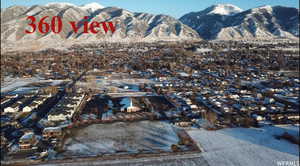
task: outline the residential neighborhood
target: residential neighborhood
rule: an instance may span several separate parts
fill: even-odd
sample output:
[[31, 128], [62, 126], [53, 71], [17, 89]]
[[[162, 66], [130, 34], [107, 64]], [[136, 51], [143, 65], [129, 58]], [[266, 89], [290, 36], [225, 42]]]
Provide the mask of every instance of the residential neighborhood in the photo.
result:
[[[181, 128], [196, 128], [210, 130], [241, 127], [260, 127], [266, 124], [273, 125], [299, 125], [299, 55], [297, 51], [283, 50], [279, 48], [297, 48], [296, 44], [286, 41], [271, 45], [263, 42], [250, 43], [246, 42], [223, 42], [209, 43], [205, 42], [189, 43], [166, 43], [148, 44], [140, 43], [133, 45], [116, 44], [75, 46], [66, 51], [48, 50], [39, 52], [25, 53], [21, 57], [17, 51], [1, 55], [1, 74], [2, 82], [8, 85], [1, 87], [1, 160], [12, 164], [25, 157], [28, 163], [54, 159], [57, 160], [67, 158], [99, 155], [106, 152], [95, 152], [74, 154], [71, 138], [83, 128], [87, 128], [118, 123], [139, 123], [145, 121], [156, 122], [166, 122], [170, 125], [177, 127], [175, 134], [179, 141], [170, 145], [168, 149], [160, 149], [158, 153], [184, 153], [201, 151], [196, 144]], [[21, 79], [28, 80], [36, 76], [37, 69], [39, 79], [30, 81], [25, 85], [9, 85], [9, 76], [13, 74]], [[20, 63], [11, 64], [16, 58], [21, 59]], [[32, 56], [40, 63], [32, 63]], [[26, 70], [14, 70], [26, 66]], [[151, 153], [156, 154], [158, 150], [152, 149]], [[98, 136], [92, 139], [100, 139]], [[127, 151], [126, 149], [116, 151]]]

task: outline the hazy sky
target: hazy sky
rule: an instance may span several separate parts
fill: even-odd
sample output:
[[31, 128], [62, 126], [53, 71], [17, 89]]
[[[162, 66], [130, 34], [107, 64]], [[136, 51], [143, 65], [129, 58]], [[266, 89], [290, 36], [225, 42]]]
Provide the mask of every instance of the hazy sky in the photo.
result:
[[155, 14], [165, 14], [173, 16], [178, 18], [187, 13], [193, 11], [199, 11], [204, 9], [212, 5], [217, 4], [222, 4], [227, 3], [235, 5], [245, 10], [251, 8], [265, 5], [269, 5], [273, 6], [277, 5], [293, 7], [299, 8], [299, 0], [1, 0], [1, 8], [5, 8], [14, 5], [21, 5], [30, 6], [36, 4], [46, 4], [50, 2], [67, 2], [72, 3], [78, 5], [86, 4], [87, 3], [96, 2], [106, 7], [111, 6], [121, 7], [134, 12], [145, 12]]

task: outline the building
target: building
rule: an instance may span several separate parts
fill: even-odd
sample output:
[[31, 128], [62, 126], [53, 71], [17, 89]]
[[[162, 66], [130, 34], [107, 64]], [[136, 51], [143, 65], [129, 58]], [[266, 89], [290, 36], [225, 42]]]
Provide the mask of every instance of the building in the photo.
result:
[[19, 108], [20, 104], [18, 103], [16, 103], [11, 106], [4, 109], [4, 112], [7, 113], [15, 113], [19, 111]]
[[71, 120], [74, 114], [82, 101], [84, 97], [84, 94], [79, 94], [75, 95], [70, 95], [66, 96], [62, 99], [52, 108], [47, 117], [48, 121], [57, 122], [61, 122]]
[[36, 136], [32, 131], [28, 131], [26, 132], [25, 132], [23, 136], [19, 139], [19, 144], [20, 150], [34, 150], [38, 148], [37, 145], [39, 142], [39, 141]]
[[138, 107], [133, 105], [132, 99], [130, 98], [124, 98], [121, 102], [122, 105], [123, 103], [123, 107], [121, 109], [122, 112], [126, 112], [130, 113], [133, 112], [137, 112], [141, 110], [142, 109]]
[[24, 107], [22, 110], [24, 112], [30, 112], [35, 109], [39, 107], [38, 106], [41, 104], [34, 102], [30, 104], [29, 105]]
[[48, 141], [55, 147], [57, 147], [61, 141], [64, 137], [64, 132], [63, 132], [61, 127], [48, 127], [43, 130], [43, 140], [47, 140]]

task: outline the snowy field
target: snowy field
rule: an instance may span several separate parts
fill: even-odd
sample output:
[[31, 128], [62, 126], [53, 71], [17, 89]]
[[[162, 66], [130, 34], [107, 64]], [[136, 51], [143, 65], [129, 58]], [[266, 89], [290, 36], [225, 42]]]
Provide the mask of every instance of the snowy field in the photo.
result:
[[[273, 137], [273, 135], [279, 135], [287, 131], [289, 134], [299, 136], [299, 126], [266, 126], [261, 128], [238, 128], [224, 129], [216, 131], [209, 131], [202, 129], [188, 129], [187, 131], [191, 137], [195, 140], [204, 152], [171, 156], [153, 157], [129, 159], [105, 160], [84, 161], [79, 159], [74, 162], [47, 164], [43, 165], [52, 166], [84, 166], [88, 165], [99, 166], [121, 166], [125, 165], [130, 166], [209, 166], [282, 166], [276, 162], [284, 161], [288, 161], [292, 163], [290, 166], [297, 166], [298, 161], [299, 150], [298, 146], [290, 143], [284, 140], [278, 140]], [[141, 126], [148, 126], [150, 125], [144, 122], [135, 127], [137, 128], [145, 128]]]
[[129, 123], [123, 123], [123, 122], [111, 124], [97, 124], [91, 125], [85, 128], [74, 131], [74, 135], [66, 139], [64, 146], [65, 152], [61, 155], [66, 156], [93, 156], [103, 154], [112, 154], [119, 153], [117, 154], [137, 153], [141, 153], [145, 152], [149, 153], [156, 153], [162, 151], [167, 152], [171, 152], [171, 145], [178, 143], [179, 139], [177, 135], [177, 129], [167, 123], [162, 122], [158, 122], [142, 121], [143, 122]]
[[109, 90], [114, 89], [114, 91], [121, 92], [126, 92], [130, 91], [137, 92], [139, 91], [139, 85], [144, 84], [148, 84], [153, 83], [153, 81], [146, 79], [93, 79], [95, 80], [90, 80], [87, 82], [78, 82], [77, 81], [76, 86], [80, 87], [84, 87], [96, 89], [101, 90]]
[[1, 81], [1, 93], [2, 93], [18, 89], [19, 88], [26, 86], [32, 83], [48, 83], [46, 82], [52, 83], [49, 85], [58, 85], [62, 83], [67, 80], [45, 80], [41, 78], [34, 77], [28, 78], [14, 78], [6, 77], [2, 83]]
[[8, 77], [4, 79], [4, 82], [1, 82], [1, 92], [5, 92], [16, 89], [16, 88], [20, 87], [25, 86], [31, 83], [40, 81], [40, 79], [36, 78], [8, 78]]
[[299, 160], [299, 146], [292, 144], [285, 140], [279, 140], [275, 139], [273, 135], [279, 135], [285, 132], [295, 135], [299, 136], [299, 126], [267, 126], [260, 128], [240, 128], [224, 129], [216, 131], [209, 131], [202, 129], [193, 129], [188, 131], [189, 135], [199, 144], [204, 151], [202, 155], [209, 164], [211, 166], [278, 166], [277, 162], [284, 161], [294, 161]]

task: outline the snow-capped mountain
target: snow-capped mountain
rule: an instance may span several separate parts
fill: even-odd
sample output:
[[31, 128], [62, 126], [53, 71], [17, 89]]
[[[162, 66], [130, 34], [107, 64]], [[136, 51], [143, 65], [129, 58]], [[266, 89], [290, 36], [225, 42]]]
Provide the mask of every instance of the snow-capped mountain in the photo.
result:
[[80, 6], [81, 9], [91, 12], [93, 12], [100, 9], [104, 8], [105, 7], [99, 4], [94, 2], [95, 3], [91, 3], [84, 5]]
[[206, 13], [208, 14], [212, 14], [227, 15], [234, 15], [234, 14], [242, 12], [243, 10], [236, 6], [229, 4], [217, 4], [219, 5], [214, 5], [206, 9]]
[[[1, 11], [1, 41], [14, 43], [16, 41], [34, 41], [59, 42], [60, 40], [65, 43], [66, 39], [71, 40], [91, 42], [104, 40], [107, 41], [119, 41], [123, 40], [128, 41], [140, 41], [173, 40], [188, 40], [193, 39], [200, 40], [198, 33], [191, 28], [171, 16], [163, 15], [154, 15], [146, 13], [135, 13], [121, 8], [111, 7], [104, 8], [100, 5], [95, 3], [79, 6], [74, 5], [67, 3], [52, 3], [45, 5], [36, 5], [29, 7], [14, 6]], [[50, 18], [57, 16], [61, 16], [63, 24], [62, 30], [58, 35], [51, 32], [42, 35], [39, 31], [32, 34], [27, 34], [23, 31], [29, 27], [26, 18], [31, 15], [34, 15], [37, 21], [46, 16]], [[112, 35], [111, 33], [105, 34], [103, 28], [99, 29], [100, 32], [96, 34], [88, 33], [83, 33], [84, 28], [82, 25], [76, 34], [69, 23], [70, 21], [81, 22], [85, 21], [83, 16], [89, 16], [89, 22], [105, 22], [109, 21], [114, 22], [118, 22], [116, 25], [116, 30]]]
[[63, 9], [61, 8], [72, 7], [79, 8], [86, 11], [91, 12], [93, 12], [100, 9], [104, 8], [104, 6], [100, 5], [101, 4], [95, 2], [79, 6], [76, 5], [71, 3], [61, 2], [52, 2], [50, 3], [49, 3], [43, 6], [46, 6], [44, 7], [58, 8]]
[[63, 2], [52, 2], [45, 5], [47, 7], [52, 7], [63, 8], [71, 6], [71, 7], [75, 7], [77, 6], [71, 3]]
[[[113, 7], [109, 7], [103, 8], [101, 4], [94, 3], [78, 6], [68, 3], [52, 3], [45, 5], [35, 5], [30, 7], [20, 6], [14, 6], [7, 8], [1, 10], [1, 42], [7, 42], [14, 43], [19, 41], [24, 42], [31, 41], [62, 42], [75, 40], [80, 41], [92, 42], [105, 40], [106, 41], [146, 41], [169, 40], [200, 40], [203, 38], [208, 40], [219, 39], [223, 40], [240, 39], [263, 39], [286, 38], [295, 38], [299, 37], [299, 9], [279, 6], [272, 7], [270, 6], [264, 6], [244, 11], [236, 6], [228, 4], [216, 5], [210, 7], [202, 11], [189, 13], [180, 18], [180, 21], [172, 17], [165, 15], [156, 15], [145, 13], [135, 13], [124, 9]], [[49, 33], [43, 34], [38, 32], [31, 34], [24, 33], [26, 27], [28, 27], [26, 17], [34, 15], [38, 20], [46, 16], [50, 18], [54, 16], [60, 16], [64, 25], [62, 31], [58, 34]], [[101, 22], [107, 21], [118, 22], [115, 33], [111, 34], [104, 34], [103, 28], [98, 34], [83, 33], [83, 26], [79, 29], [78, 33], [75, 33], [69, 23], [70, 21], [82, 22], [84, 16], [89, 16], [90, 22], [94, 21]]]
[[[279, 6], [272, 7], [270, 6], [264, 6], [243, 11], [236, 7], [226, 4], [228, 5], [216, 5], [199, 12], [194, 12], [187, 14], [180, 18], [180, 21], [196, 30], [201, 37], [208, 40], [217, 39], [225, 40], [238, 39], [262, 39], [285, 38], [295, 38], [299, 37], [299, 9], [287, 7]], [[236, 10], [226, 10], [229, 8], [224, 6], [232, 6], [232, 9], [238, 9]], [[236, 11], [234, 12], [227, 12], [229, 11]]]

